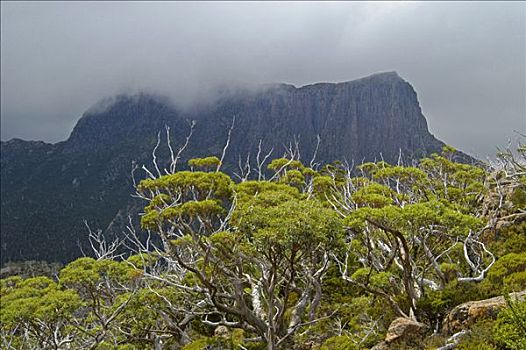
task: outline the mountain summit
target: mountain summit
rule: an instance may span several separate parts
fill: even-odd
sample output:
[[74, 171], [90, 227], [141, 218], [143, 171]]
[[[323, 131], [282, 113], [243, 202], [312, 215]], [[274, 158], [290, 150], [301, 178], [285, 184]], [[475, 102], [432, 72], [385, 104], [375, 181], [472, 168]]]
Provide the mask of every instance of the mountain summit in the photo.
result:
[[170, 127], [174, 148], [182, 144], [189, 130], [189, 121], [195, 121], [195, 129], [182, 163], [189, 158], [220, 154], [235, 116], [230, 145], [225, 160], [225, 170], [233, 171], [240, 158], [246, 159], [247, 154], [255, 155], [260, 142], [265, 153], [273, 149], [273, 157], [282, 157], [285, 145], [298, 140], [303, 160], [310, 160], [320, 139], [317, 160], [323, 162], [342, 160], [359, 162], [383, 158], [386, 162], [396, 162], [401, 151], [406, 158], [416, 159], [440, 150], [443, 144], [430, 133], [413, 87], [395, 72], [386, 72], [352, 81], [339, 83], [320, 83], [299, 87], [283, 84], [271, 85], [257, 91], [241, 91], [224, 95], [214, 103], [188, 109], [179, 109], [166, 98], [145, 94], [118, 96], [98, 104], [84, 114], [66, 141], [53, 144], [15, 139], [1, 143], [1, 261], [37, 259], [52, 261], [68, 261], [81, 255], [79, 245], [87, 248], [87, 236], [83, 221], [87, 220], [92, 227], [121, 229], [118, 223], [129, 209], [136, 206], [130, 196], [132, 189], [130, 172], [132, 162], [149, 163], [152, 150], [157, 141], [157, 133], [164, 130], [165, 125]]

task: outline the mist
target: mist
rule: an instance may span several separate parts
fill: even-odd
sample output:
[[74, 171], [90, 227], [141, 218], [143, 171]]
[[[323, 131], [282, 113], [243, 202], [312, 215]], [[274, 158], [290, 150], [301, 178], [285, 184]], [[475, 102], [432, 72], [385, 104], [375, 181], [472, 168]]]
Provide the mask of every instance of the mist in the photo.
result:
[[510, 138], [516, 141], [520, 132], [526, 135], [526, 35], [526, 2], [462, 2], [366, 2], [307, 3], [162, 2], [3, 2], [1, 8], [1, 138], [5, 141], [14, 137], [55, 142], [66, 139], [78, 118], [100, 100], [124, 93], [130, 94], [142, 91], [169, 96], [174, 103], [183, 107], [212, 100], [220, 88], [257, 88], [264, 84], [289, 83], [298, 86], [319, 82], [338, 82], [351, 80], [382, 71], [396, 71], [415, 88], [432, 133], [441, 140], [480, 158], [489, 157]]

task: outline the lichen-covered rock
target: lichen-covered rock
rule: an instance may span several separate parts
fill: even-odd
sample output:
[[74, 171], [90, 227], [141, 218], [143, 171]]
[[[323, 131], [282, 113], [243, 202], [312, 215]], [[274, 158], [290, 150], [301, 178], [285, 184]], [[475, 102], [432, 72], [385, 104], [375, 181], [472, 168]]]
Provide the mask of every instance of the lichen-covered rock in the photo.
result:
[[225, 338], [229, 338], [231, 333], [229, 329], [225, 326], [221, 326], [223, 325], [219, 326], [214, 330], [214, 336], [217, 337]]
[[389, 344], [387, 342], [383, 341], [377, 344], [372, 348], [369, 350], [389, 350]]
[[388, 344], [398, 340], [405, 341], [411, 339], [409, 338], [421, 337], [425, 331], [427, 327], [425, 324], [409, 319], [400, 317], [396, 319], [390, 324], [385, 340]]
[[407, 318], [399, 317], [392, 322], [389, 327], [385, 339], [370, 350], [386, 350], [395, 345], [402, 345], [410, 346], [417, 349], [421, 343], [427, 327], [425, 324]]
[[[445, 334], [452, 334], [468, 328], [476, 322], [486, 318], [495, 319], [501, 309], [506, 306], [506, 302], [503, 296], [502, 296], [492, 298], [483, 300], [466, 302], [455, 307], [444, 319], [442, 327], [442, 332]], [[512, 299], [523, 300], [526, 295], [526, 290], [520, 292], [509, 294]]]

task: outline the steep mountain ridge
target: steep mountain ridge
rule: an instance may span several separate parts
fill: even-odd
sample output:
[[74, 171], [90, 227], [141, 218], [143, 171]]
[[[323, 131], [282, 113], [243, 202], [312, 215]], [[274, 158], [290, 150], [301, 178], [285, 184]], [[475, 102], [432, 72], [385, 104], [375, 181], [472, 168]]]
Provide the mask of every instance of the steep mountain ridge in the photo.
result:
[[[119, 96], [102, 106], [88, 110], [78, 122], [67, 140], [56, 144], [30, 141], [12, 140], [1, 143], [1, 207], [2, 263], [10, 260], [41, 259], [52, 261], [68, 261], [80, 255], [79, 244], [86, 248], [86, 231], [83, 225], [84, 218], [94, 227], [122, 229], [115, 218], [122, 218], [127, 211], [138, 206], [131, 198], [131, 162], [148, 163], [157, 139], [157, 133], [166, 125], [170, 126], [174, 147], [181, 145], [189, 129], [189, 121], [196, 120], [195, 131], [181, 165], [188, 158], [220, 154], [234, 115], [235, 122], [230, 145], [225, 162], [225, 170], [233, 170], [240, 156], [245, 158], [248, 153], [255, 155], [260, 139], [265, 152], [274, 148], [273, 157], [283, 155], [284, 146], [295, 139], [299, 140], [303, 159], [311, 159], [319, 136], [321, 140], [317, 160], [330, 163], [335, 160], [362, 161], [382, 158], [388, 161], [396, 161], [400, 151], [408, 158], [417, 158], [439, 150], [444, 144], [430, 134], [413, 87], [394, 72], [387, 72], [348, 82], [338, 83], [318, 83], [297, 88], [286, 84], [274, 84], [258, 91], [240, 91], [225, 95], [214, 103], [194, 109], [179, 109], [164, 98], [145, 94], [130, 96]], [[167, 156], [167, 149], [162, 149], [159, 154], [160, 159]]]

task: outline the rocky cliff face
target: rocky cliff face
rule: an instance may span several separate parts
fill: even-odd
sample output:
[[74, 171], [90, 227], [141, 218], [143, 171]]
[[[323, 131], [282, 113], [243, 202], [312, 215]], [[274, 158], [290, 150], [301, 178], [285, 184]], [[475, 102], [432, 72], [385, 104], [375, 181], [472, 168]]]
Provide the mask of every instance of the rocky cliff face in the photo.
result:
[[382, 156], [387, 160], [395, 160], [401, 148], [407, 156], [420, 156], [441, 147], [441, 143], [434, 138], [429, 132], [413, 88], [395, 73], [385, 73], [354, 81], [336, 84], [323, 83], [296, 88], [285, 85], [278, 86], [263, 93], [239, 100], [234, 99], [221, 102], [210, 114], [209, 120], [220, 114], [228, 118], [232, 113], [239, 117], [238, 134], [238, 141], [233, 143], [239, 146], [239, 151], [253, 149], [260, 138], [264, 143], [273, 146], [288, 142], [298, 136], [306, 158], [313, 152], [318, 134], [321, 139], [319, 154], [324, 161], [373, 159]]
[[[417, 158], [439, 150], [444, 145], [429, 132], [414, 90], [410, 84], [393, 72], [378, 74], [358, 80], [336, 84], [322, 83], [297, 88], [290, 85], [274, 85], [256, 92], [240, 92], [225, 96], [214, 103], [189, 110], [180, 110], [165, 99], [144, 94], [117, 97], [86, 112], [76, 125], [68, 140], [55, 144], [14, 140], [1, 143], [1, 207], [1, 261], [40, 259], [51, 261], [68, 261], [80, 255], [79, 243], [86, 249], [86, 231], [83, 225], [84, 218], [94, 227], [120, 229], [115, 223], [116, 216], [122, 218], [128, 209], [139, 206], [130, 200], [131, 186], [130, 172], [132, 162], [148, 163], [158, 132], [170, 125], [174, 147], [182, 144], [189, 129], [188, 120], [196, 120], [195, 132], [183, 160], [195, 157], [220, 154], [234, 115], [236, 119], [226, 160], [226, 170], [233, 169], [240, 156], [254, 155], [261, 139], [264, 151], [274, 148], [273, 157], [282, 156], [285, 146], [295, 139], [299, 141], [303, 159], [310, 160], [314, 152], [318, 134], [321, 140], [317, 160], [327, 162], [338, 160], [357, 161], [380, 159], [396, 161], [400, 151], [408, 158]], [[160, 158], [168, 156], [165, 150], [159, 154]]]

